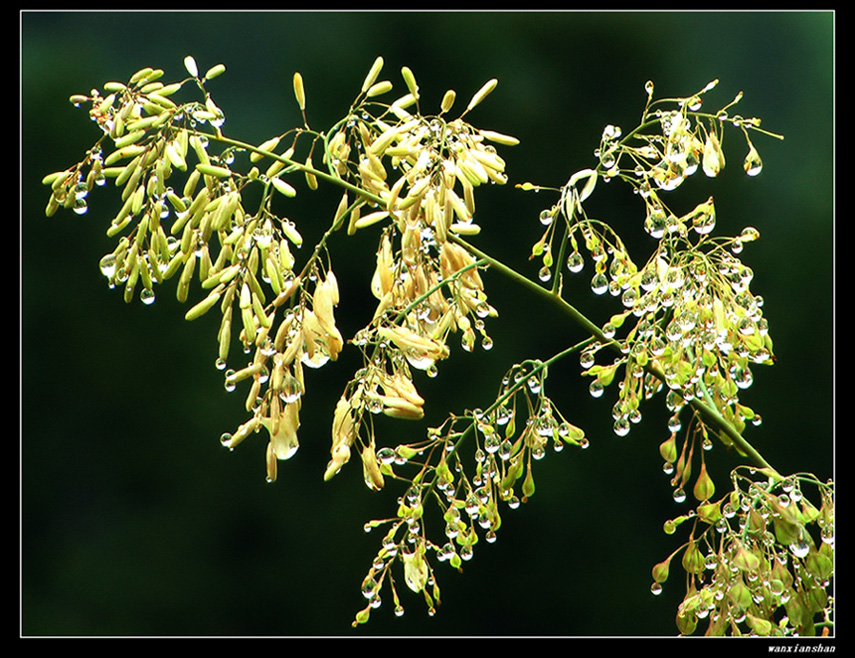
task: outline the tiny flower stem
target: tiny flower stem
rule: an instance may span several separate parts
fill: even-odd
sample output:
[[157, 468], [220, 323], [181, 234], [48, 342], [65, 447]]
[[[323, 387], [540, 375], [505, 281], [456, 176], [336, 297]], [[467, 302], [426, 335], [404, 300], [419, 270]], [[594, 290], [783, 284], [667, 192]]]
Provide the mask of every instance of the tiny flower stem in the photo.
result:
[[563, 233], [559, 249], [559, 254], [556, 263], [556, 271], [552, 288], [551, 290], [552, 294], [560, 296], [561, 290], [561, 283], [563, 279], [562, 267], [566, 257], [566, 252], [569, 235], [569, 225], [564, 223]]

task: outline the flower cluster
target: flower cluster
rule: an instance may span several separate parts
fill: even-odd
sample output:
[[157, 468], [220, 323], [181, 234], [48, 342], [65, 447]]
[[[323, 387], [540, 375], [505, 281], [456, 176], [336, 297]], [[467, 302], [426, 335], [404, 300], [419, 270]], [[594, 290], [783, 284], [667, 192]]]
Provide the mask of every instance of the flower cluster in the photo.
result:
[[[423, 401], [413, 384], [411, 368], [436, 374], [436, 363], [449, 356], [448, 336], [459, 331], [464, 349], [472, 350], [480, 333], [482, 346], [492, 346], [483, 321], [497, 312], [488, 303], [476, 260], [451, 239], [454, 234], [476, 234], [474, 191], [481, 184], [506, 182], [505, 164], [492, 144], [515, 145], [515, 138], [474, 127], [462, 119], [496, 87], [495, 79], [482, 86], [457, 119], [448, 118], [456, 93], [446, 92], [437, 116], [420, 114], [418, 86], [410, 69], [401, 69], [409, 92], [389, 105], [378, 99], [393, 89], [390, 81], [378, 80], [384, 60], [377, 58], [347, 116], [327, 133], [312, 132], [306, 119], [306, 92], [299, 72], [292, 80], [304, 127], [270, 138], [255, 148], [223, 136], [224, 115], [207, 90], [207, 84], [225, 70], [221, 64], [201, 75], [193, 57], [184, 61], [189, 78], [168, 85], [161, 82], [163, 70], [144, 68], [124, 83], [111, 82], [87, 95], [72, 96], [74, 105], [88, 104], [102, 135], [80, 164], [43, 179], [52, 188], [47, 214], [66, 206], [85, 213], [87, 192], [111, 179], [122, 191], [123, 205], [107, 231], [119, 239], [116, 248], [102, 259], [101, 268], [111, 287], [122, 286], [128, 303], [141, 287], [140, 297], [147, 305], [155, 300], [155, 286], [176, 277], [178, 300], [189, 300], [193, 280], [206, 294], [185, 313], [191, 321], [218, 307], [220, 314], [217, 367], [223, 370], [227, 390], [249, 381], [245, 407], [252, 416], [235, 431], [223, 434], [222, 443], [231, 449], [263, 428], [269, 433], [267, 479], [276, 480], [277, 461], [291, 457], [298, 448], [299, 411], [306, 386], [304, 371], [336, 359], [346, 343], [333, 318], [339, 292], [326, 243], [342, 225], [350, 233], [383, 223], [371, 287], [379, 302], [371, 322], [353, 339], [366, 360], [337, 406], [332, 431], [331, 459], [325, 477], [332, 477], [349, 458], [354, 444], [362, 457], [369, 487], [381, 487], [371, 422], [361, 431], [369, 412], [404, 418], [421, 418]], [[346, 190], [329, 229], [301, 268], [294, 253], [304, 242], [295, 223], [278, 213], [279, 200], [295, 196], [298, 190], [287, 178], [301, 172], [310, 191], [324, 177]], [[255, 212], [246, 208], [243, 191], [250, 186], [261, 186], [261, 200]], [[204, 100], [175, 101], [186, 84], [201, 90]], [[232, 366], [232, 345], [237, 339], [248, 362]], [[313, 168], [312, 153], [321, 146], [328, 173]], [[307, 139], [312, 143], [305, 159], [294, 154]]]
[[[722, 146], [724, 125], [730, 123], [742, 130], [749, 148], [744, 168], [749, 175], [759, 174], [761, 162], [748, 136], [749, 129], [759, 130], [759, 120], [728, 115], [728, 110], [742, 95], [713, 115], [701, 112], [703, 94], [715, 87], [715, 81], [693, 96], [674, 100], [675, 109], [659, 109], [652, 99], [653, 86], [647, 85], [648, 101], [640, 126], [626, 134], [617, 126], [607, 125], [596, 153], [598, 167], [575, 173], [560, 191], [560, 201], [541, 213], [541, 222], [548, 227], [532, 252], [543, 259], [542, 281], [551, 279], [557, 218], [563, 218], [562, 259], [571, 273], [581, 272], [585, 264], [581, 246], [588, 252], [594, 268], [590, 289], [597, 294], [607, 293], [620, 299], [623, 309], [602, 326], [598, 341], [581, 355], [582, 368], [592, 379], [591, 394], [598, 397], [623, 367], [618, 400], [613, 409], [614, 431], [623, 437], [641, 419], [640, 402], [667, 386], [672, 427], [678, 427], [680, 410], [697, 398], [712, 406], [740, 433], [748, 421], [758, 424], [761, 417], [739, 402], [739, 392], [753, 383], [752, 367], [774, 362], [772, 343], [762, 311], [763, 299], [749, 291], [754, 272], [737, 258], [745, 244], [759, 238], [758, 230], [748, 226], [737, 237], [713, 237], [717, 211], [712, 196], [682, 215], [674, 214], [662, 200], [663, 193], [677, 188], [688, 177], [700, 169], [712, 178], [726, 165]], [[629, 183], [645, 204], [644, 228], [656, 241], [656, 248], [644, 266], [637, 266], [620, 239], [607, 224], [589, 217], [583, 205], [600, 179], [619, 179]], [[610, 363], [595, 365], [595, 355], [606, 346], [619, 348], [619, 356]]]
[[[354, 624], [367, 622], [372, 610], [382, 604], [381, 590], [388, 583], [397, 615], [403, 614], [404, 608], [396, 588], [393, 565], [401, 563], [405, 583], [409, 589], [424, 596], [430, 615], [434, 612], [440, 592], [431, 558], [458, 569], [473, 557], [480, 532], [488, 543], [495, 542], [502, 519], [500, 503], [514, 510], [535, 493], [533, 464], [544, 458], [550, 445], [558, 453], [567, 445], [585, 449], [589, 444], [583, 430], [567, 421], [544, 390], [550, 362], [531, 361], [513, 366], [503, 379], [497, 397], [489, 407], [450, 417], [441, 426], [430, 428], [426, 441], [377, 450], [378, 472], [409, 483], [405, 493], [399, 500], [395, 518], [378, 520], [366, 524], [366, 531], [385, 525], [389, 526], [373, 564], [363, 582], [362, 592], [369, 603], [356, 616]], [[442, 527], [442, 536], [436, 540], [427, 532], [430, 522]], [[438, 505], [440, 516], [434, 519], [426, 510], [430, 503]], [[406, 468], [416, 468], [415, 475], [408, 478], [403, 475]], [[463, 448], [468, 439], [474, 444], [472, 451]], [[471, 458], [474, 462], [474, 473], [468, 465]], [[567, 355], [562, 352], [554, 361]]]
[[[706, 621], [705, 635], [813, 635], [832, 621], [833, 601], [827, 591], [834, 574], [834, 514], [833, 483], [820, 483], [811, 475], [769, 478], [754, 469], [736, 469], [732, 475], [733, 490], [718, 501], [701, 504], [691, 512], [666, 522], [664, 529], [670, 535], [683, 523], [693, 525], [688, 542], [653, 568], [652, 593], [659, 594], [668, 578], [670, 565], [675, 556], [682, 554], [681, 563], [687, 574], [687, 592], [679, 607], [676, 622], [681, 634], [693, 634], [700, 624]], [[807, 486], [816, 491], [821, 502], [819, 508], [809, 501]]]
[[506, 183], [505, 164], [491, 143], [513, 145], [518, 140], [495, 132], [476, 129], [462, 119], [497, 86], [492, 79], [477, 92], [459, 117], [450, 121], [446, 116], [456, 99], [453, 90], [444, 94], [439, 115], [427, 116], [420, 114], [418, 85], [408, 67], [401, 71], [409, 93], [387, 105], [376, 99], [393, 88], [389, 81], [377, 81], [384, 62], [379, 57], [364, 81], [361, 94], [346, 118], [330, 134], [326, 161], [331, 173], [361, 190], [369, 201], [358, 200], [349, 215], [349, 234], [376, 225], [383, 225], [370, 289], [379, 302], [371, 322], [356, 335], [353, 342], [363, 351], [365, 365], [350, 383], [338, 406], [348, 430], [334, 429], [331, 459], [326, 475], [331, 478], [349, 458], [354, 440], [359, 444], [369, 487], [379, 488], [374, 432], [367, 426], [361, 438], [360, 430], [366, 411], [404, 418], [422, 418], [424, 401], [417, 392], [411, 376], [412, 368], [436, 376], [438, 362], [449, 356], [448, 338], [459, 331], [462, 348], [471, 352], [480, 334], [482, 347], [489, 349], [493, 344], [485, 329], [484, 319], [498, 314], [487, 300], [477, 261], [463, 248], [451, 240], [453, 235], [473, 235], [481, 230], [475, 220], [475, 188], [486, 183]]
[[[557, 192], [559, 200], [539, 214], [544, 231], [530, 252], [551, 292], [463, 241], [481, 231], [474, 196], [479, 186], [506, 183], [505, 163], [495, 147], [515, 145], [516, 138], [470, 125], [468, 115], [496, 88], [495, 78], [482, 86], [455, 119], [450, 116], [457, 94], [447, 91], [436, 114], [422, 114], [419, 86], [410, 68], [400, 70], [407, 92], [388, 104], [381, 100], [394, 86], [381, 78], [384, 62], [377, 57], [345, 117], [324, 133], [309, 128], [302, 75], [292, 77], [302, 125], [254, 146], [228, 138], [221, 132], [226, 118], [206, 86], [226, 69], [218, 64], [201, 76], [193, 57], [184, 60], [188, 78], [165, 85], [161, 69], [143, 68], [124, 83], [112, 82], [70, 100], [87, 106], [100, 135], [79, 164], [43, 178], [51, 191], [47, 215], [65, 207], [85, 214], [90, 191], [113, 180], [123, 204], [106, 231], [118, 243], [100, 262], [109, 286], [123, 288], [125, 301], [155, 302], [155, 287], [175, 278], [178, 301], [189, 301], [195, 283], [202, 295], [184, 315], [188, 321], [219, 311], [217, 368], [223, 371], [226, 390], [248, 384], [245, 407], [250, 419], [220, 438], [229, 450], [256, 433], [267, 433], [266, 479], [276, 481], [281, 462], [297, 453], [307, 372], [336, 360], [349, 342], [363, 363], [345, 387], [332, 412], [330, 455], [323, 475], [327, 481], [358, 455], [366, 487], [378, 492], [390, 481], [404, 488], [393, 517], [366, 523], [366, 530], [384, 526], [386, 535], [361, 588], [368, 603], [353, 623], [366, 622], [388, 584], [398, 616], [403, 613], [393, 566], [400, 566], [406, 588], [423, 596], [432, 615], [441, 596], [434, 568], [438, 560], [460, 569], [481, 537], [495, 542], [505, 506], [514, 509], [535, 494], [534, 465], [552, 448], [589, 446], [584, 432], [566, 419], [545, 391], [548, 369], [570, 355], [577, 356], [595, 398], [617, 381], [613, 430], [622, 437], [641, 419], [641, 402], [664, 390], [670, 436], [659, 447], [678, 502], [683, 502], [692, 479], [697, 508], [665, 524], [669, 534], [682, 524], [691, 525], [690, 540], [653, 569], [653, 592], [658, 594], [678, 553], [687, 576], [687, 591], [676, 624], [685, 635], [709, 618], [708, 634], [811, 634], [831, 623], [833, 603], [826, 592], [833, 574], [833, 485], [804, 474], [783, 479], [740, 436], [747, 423], [759, 424], [761, 417], [739, 399], [753, 381], [752, 369], [775, 361], [761, 297], [750, 292], [754, 272], [738, 258], [744, 246], [760, 237], [750, 226], [734, 237], [716, 237], [716, 206], [712, 196], [685, 213], [674, 213], [662, 199], [698, 170], [713, 178], [725, 167], [725, 126], [742, 130], [748, 150], [742, 166], [753, 177], [763, 164], [748, 134], [760, 130], [760, 120], [729, 114], [741, 95], [713, 114], [701, 109], [715, 81], [686, 98], [654, 100], [651, 83], [639, 126], [628, 132], [609, 124], [603, 131], [592, 168], [577, 171]], [[375, 437], [374, 417], [422, 420], [426, 411], [414, 375], [436, 376], [455, 339], [464, 351], [493, 347], [485, 321], [498, 313], [489, 303], [480, 271], [491, 265], [569, 313], [588, 336], [544, 361], [530, 359], [510, 368], [490, 406], [450, 416], [421, 442], [384, 445]], [[377, 302], [369, 321], [350, 338], [341, 334], [335, 317], [340, 291], [331, 256], [333, 239], [377, 230], [378, 248], [367, 256], [366, 283]], [[644, 204], [643, 230], [654, 240], [653, 254], [639, 266], [610, 224], [588, 216], [586, 203], [599, 181], [626, 181]], [[312, 191], [324, 180], [343, 193], [327, 229], [299, 265], [303, 236], [281, 209], [297, 194], [296, 176]], [[563, 272], [580, 273], [591, 262], [591, 291], [619, 299], [620, 309], [601, 325], [591, 322], [564, 299]], [[761, 466], [732, 472], [733, 490], [719, 500], [703, 456], [716, 436]], [[819, 493], [819, 509], [802, 492], [809, 485]], [[187, 87], [202, 93], [199, 100], [179, 101]]]

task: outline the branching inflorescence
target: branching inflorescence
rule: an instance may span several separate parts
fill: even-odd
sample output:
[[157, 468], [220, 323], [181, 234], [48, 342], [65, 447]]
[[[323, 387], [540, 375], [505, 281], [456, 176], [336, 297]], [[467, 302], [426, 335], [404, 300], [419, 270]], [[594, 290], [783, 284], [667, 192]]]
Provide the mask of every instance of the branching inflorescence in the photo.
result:
[[[218, 64], [202, 75], [190, 56], [184, 81], [164, 85], [161, 69], [142, 69], [126, 83], [112, 82], [70, 100], [89, 109], [102, 134], [78, 165], [44, 178], [51, 189], [48, 216], [62, 207], [86, 213], [89, 192], [113, 180], [124, 203], [106, 232], [119, 242], [100, 262], [111, 287], [122, 288], [126, 301], [154, 302], [156, 286], [177, 277], [177, 298], [186, 302], [196, 284], [204, 295], [185, 313], [188, 321], [219, 310], [218, 361], [228, 391], [247, 383], [247, 420], [221, 438], [228, 449], [259, 433], [267, 436], [267, 480], [276, 481], [279, 462], [296, 454], [307, 369], [321, 368], [349, 345], [362, 355], [363, 364], [344, 389], [332, 415], [330, 457], [323, 476], [329, 480], [357, 454], [367, 487], [380, 491], [391, 480], [401, 489], [394, 515], [367, 523], [365, 529], [384, 528], [383, 540], [361, 588], [368, 602], [353, 623], [364, 623], [389, 589], [396, 614], [404, 613], [397, 579], [424, 598], [432, 615], [441, 598], [435, 572], [438, 561], [460, 569], [480, 539], [495, 541], [505, 507], [513, 510], [535, 493], [533, 466], [550, 448], [588, 447], [588, 440], [546, 394], [549, 368], [571, 355], [578, 359], [595, 398], [617, 381], [617, 400], [612, 410], [615, 433], [622, 436], [641, 420], [641, 402], [661, 393], [670, 414], [668, 437], [659, 448], [679, 503], [690, 488], [699, 507], [665, 524], [666, 533], [687, 523], [690, 539], [653, 569], [654, 593], [660, 591], [674, 556], [681, 554], [688, 587], [676, 619], [680, 633], [690, 634], [708, 617], [707, 634], [809, 634], [832, 627], [832, 603], [826, 592], [833, 574], [833, 486], [806, 474], [784, 477], [777, 473], [741, 434], [761, 417], [738, 398], [752, 382], [752, 368], [775, 361], [761, 297], [751, 292], [752, 270], [738, 259], [744, 245], [760, 235], [750, 226], [733, 238], [714, 237], [716, 213], [712, 196], [681, 216], [671, 211], [662, 198], [699, 169], [712, 178], [724, 167], [724, 128], [740, 130], [748, 146], [743, 168], [752, 177], [763, 167], [749, 134], [761, 131], [759, 120], [729, 113], [740, 97], [713, 114], [701, 110], [712, 83], [691, 97], [654, 101], [651, 83], [639, 126], [626, 133], [614, 125], [605, 127], [593, 167], [576, 172], [560, 189], [521, 183], [522, 190], [554, 190], [558, 200], [539, 214], [545, 231], [531, 251], [543, 265], [535, 282], [466, 241], [481, 231], [475, 220], [475, 191], [481, 185], [507, 183], [501, 148], [518, 144], [514, 137], [472, 126], [467, 115], [497, 87], [495, 78], [484, 85], [454, 119], [455, 92], [446, 92], [435, 115], [423, 114], [418, 84], [408, 67], [401, 70], [407, 93], [384, 103], [394, 85], [380, 76], [384, 60], [376, 59], [345, 117], [323, 133], [310, 129], [301, 74], [292, 79], [303, 124], [256, 146], [223, 135], [224, 116], [207, 87], [225, 68]], [[425, 402], [417, 390], [414, 371], [433, 377], [456, 343], [465, 351], [493, 346], [485, 322], [499, 314], [488, 301], [480, 271], [488, 266], [562, 309], [581, 331], [580, 339], [545, 361], [531, 360], [511, 366], [488, 406], [451, 415], [419, 442], [383, 446], [375, 434], [374, 415], [422, 420]], [[374, 229], [379, 239], [369, 286], [378, 303], [366, 325], [348, 339], [335, 326], [339, 289], [333, 266], [333, 235]], [[589, 217], [584, 205], [601, 179], [626, 181], [644, 202], [643, 228], [656, 240], [652, 255], [639, 267], [609, 223]], [[278, 209], [297, 192], [298, 176], [311, 191], [326, 183], [342, 193], [328, 228], [301, 263], [299, 226]], [[621, 307], [605, 324], [591, 322], [564, 298], [563, 276], [583, 271], [592, 262], [591, 290], [619, 298]], [[719, 500], [703, 456], [717, 438], [748, 461], [732, 473], [732, 490]], [[177, 101], [187, 87], [199, 90], [201, 100]], [[818, 496], [817, 508], [802, 491]]]

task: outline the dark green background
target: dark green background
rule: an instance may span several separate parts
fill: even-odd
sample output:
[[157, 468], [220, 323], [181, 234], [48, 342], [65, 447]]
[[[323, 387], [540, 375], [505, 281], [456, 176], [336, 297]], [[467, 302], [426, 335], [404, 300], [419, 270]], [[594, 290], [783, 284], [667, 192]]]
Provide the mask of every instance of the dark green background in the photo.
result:
[[[673, 199], [686, 207], [715, 194], [721, 233], [735, 234], [748, 224], [758, 227], [762, 238], [742, 254], [756, 274], [752, 290], [763, 295], [779, 362], [774, 368], [757, 368], [755, 385], [742, 399], [764, 416], [763, 426], [746, 434], [781, 472], [812, 471], [822, 478], [833, 476], [833, 164], [834, 17], [833, 13], [443, 13], [49, 13], [21, 14], [22, 54], [21, 632], [26, 635], [672, 635], [683, 583], [677, 575], [658, 599], [649, 595], [650, 567], [677, 547], [678, 538], [662, 534], [662, 521], [677, 513], [656, 447], [667, 435], [660, 400], [648, 407], [646, 421], [621, 440], [610, 432], [609, 413], [615, 392], [593, 401], [584, 391], [575, 362], [554, 370], [549, 389], [565, 415], [587, 429], [592, 448], [553, 455], [540, 464], [537, 495], [517, 512], [507, 514], [496, 545], [481, 544], [462, 575], [438, 566], [444, 601], [432, 619], [418, 597], [403, 592], [407, 615], [396, 620], [387, 602], [364, 628], [350, 629], [351, 616], [364, 604], [358, 589], [381, 538], [361, 531], [364, 520], [394, 513], [394, 489], [379, 495], [366, 491], [355, 463], [328, 484], [320, 479], [328, 456], [330, 411], [357, 362], [348, 350], [337, 364], [311, 374], [303, 409], [302, 448], [271, 487], [264, 482], [263, 441], [248, 441], [231, 455], [218, 444], [219, 434], [243, 422], [242, 395], [227, 395], [214, 365], [216, 320], [187, 324], [169, 286], [152, 307], [123, 303], [119, 292], [108, 290], [96, 264], [113, 247], [104, 230], [116, 207], [115, 194], [95, 193], [85, 217], [66, 212], [45, 219], [42, 176], [75, 163], [96, 138], [95, 127], [66, 99], [147, 66], [165, 68], [167, 80], [183, 78], [182, 57], [193, 53], [202, 70], [221, 61], [229, 70], [210, 87], [228, 118], [225, 133], [255, 143], [299, 123], [290, 83], [294, 70], [305, 76], [311, 126], [321, 130], [344, 113], [376, 55], [384, 55], [387, 76], [403, 89], [398, 72], [404, 64], [414, 69], [427, 107], [453, 87], [461, 104], [491, 76], [501, 83], [470, 118], [476, 125], [516, 135], [522, 144], [504, 151], [511, 181], [561, 185], [573, 171], [589, 166], [604, 124], [632, 127], [644, 105], [644, 81], [655, 80], [658, 96], [687, 95], [716, 77], [722, 81], [707, 103], [712, 110], [745, 90], [738, 112], [762, 117], [767, 129], [787, 135], [785, 141], [756, 137], [766, 168], [756, 180], [740, 171], [745, 146], [735, 131], [725, 143], [730, 166], [718, 180], [693, 179]], [[581, 337], [572, 326], [495, 274], [485, 273], [488, 292], [501, 317], [488, 325], [497, 345], [490, 354], [455, 353], [436, 380], [418, 380], [433, 424], [450, 412], [490, 403], [505, 367], [527, 357], [544, 358]], [[539, 235], [538, 212], [552, 200], [508, 187], [483, 189], [477, 205], [484, 231], [476, 243], [534, 278], [538, 266], [525, 258]], [[346, 334], [363, 325], [375, 234], [335, 243], [334, 264], [343, 287], [340, 324]], [[639, 201], [617, 186], [598, 190], [590, 210], [625, 233], [643, 262], [651, 245], [641, 229]], [[337, 197], [299, 193], [293, 215], [309, 238], [324, 225]], [[577, 304], [602, 322], [617, 307], [587, 291], [584, 279], [568, 284]], [[385, 423], [379, 441], [416, 440], [426, 425]], [[737, 463], [720, 448], [707, 457], [720, 473]]]

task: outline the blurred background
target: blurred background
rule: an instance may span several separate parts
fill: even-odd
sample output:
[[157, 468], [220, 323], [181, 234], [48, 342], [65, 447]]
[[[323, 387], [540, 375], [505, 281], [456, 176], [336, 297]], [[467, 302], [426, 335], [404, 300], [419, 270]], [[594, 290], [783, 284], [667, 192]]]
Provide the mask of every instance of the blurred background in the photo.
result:
[[[484, 230], [475, 243], [533, 278], [539, 266], [526, 257], [540, 235], [539, 212], [555, 199], [513, 189], [516, 182], [562, 185], [572, 172], [590, 166], [604, 125], [635, 126], [645, 101], [644, 83], [653, 79], [657, 97], [689, 95], [719, 77], [705, 107], [716, 110], [744, 90], [738, 111], [787, 139], [753, 138], [766, 166], [755, 180], [743, 175], [744, 141], [735, 130], [724, 140], [729, 166], [716, 181], [695, 176], [671, 199], [675, 207], [691, 207], [711, 194], [716, 198], [718, 233], [732, 235], [751, 224], [762, 234], [741, 256], [756, 271], [752, 291], [763, 296], [778, 359], [774, 368], [755, 368], [755, 386], [742, 396], [765, 420], [746, 435], [780, 472], [808, 471], [827, 479], [834, 471], [833, 305], [834, 227], [833, 187], [834, 13], [825, 12], [506, 12], [114, 12], [22, 12], [21, 16], [21, 632], [26, 635], [532, 636], [674, 636], [674, 615], [685, 588], [677, 574], [659, 598], [650, 595], [650, 569], [683, 541], [661, 531], [663, 521], [685, 510], [673, 502], [657, 446], [668, 436], [661, 397], [645, 408], [645, 420], [623, 439], [610, 432], [613, 391], [594, 401], [571, 362], [550, 373], [549, 392], [569, 420], [587, 429], [591, 449], [550, 454], [536, 469], [537, 493], [527, 505], [505, 515], [498, 543], [480, 543], [462, 575], [438, 565], [443, 604], [428, 618], [421, 597], [402, 591], [406, 614], [396, 619], [388, 600], [364, 627], [349, 626], [364, 602], [358, 589], [382, 538], [362, 531], [364, 521], [395, 514], [394, 488], [379, 495], [365, 490], [357, 462], [324, 484], [332, 407], [358, 364], [352, 349], [323, 370], [308, 373], [299, 453], [281, 466], [277, 484], [264, 482], [264, 440], [249, 440], [231, 454], [219, 445], [219, 436], [244, 422], [243, 393], [227, 394], [215, 367], [217, 318], [186, 323], [172, 285], [163, 287], [154, 305], [125, 304], [99, 273], [98, 260], [115, 244], [104, 233], [118, 206], [109, 190], [92, 193], [88, 215], [43, 216], [48, 197], [40, 178], [77, 162], [97, 138], [96, 127], [67, 99], [148, 66], [165, 69], [167, 82], [184, 77], [183, 57], [194, 54], [201, 70], [222, 62], [228, 70], [209, 87], [226, 116], [225, 134], [256, 144], [301, 122], [290, 86], [294, 70], [304, 75], [311, 127], [322, 130], [344, 115], [376, 56], [387, 61], [383, 76], [403, 89], [398, 71], [407, 64], [419, 80], [424, 108], [437, 107], [446, 89], [454, 88], [461, 106], [488, 78], [499, 78], [497, 90], [468, 117], [476, 126], [513, 134], [521, 145], [503, 150], [511, 185], [480, 190], [477, 213]], [[416, 380], [429, 408], [425, 423], [382, 423], [379, 442], [415, 441], [450, 413], [491, 403], [505, 369], [524, 358], [546, 358], [581, 338], [575, 328], [498, 275], [486, 272], [487, 291], [501, 316], [487, 325], [496, 347], [488, 353], [454, 351], [435, 380]], [[338, 320], [346, 336], [365, 324], [376, 234], [333, 245], [334, 268], [343, 288]], [[644, 263], [652, 245], [641, 227], [642, 206], [625, 188], [598, 189], [588, 212], [615, 225]], [[339, 195], [299, 193], [292, 215], [308, 240], [324, 227]], [[591, 265], [567, 285], [575, 303], [601, 323], [615, 310], [615, 299], [596, 298], [587, 287]], [[706, 457], [714, 473], [725, 475], [738, 461], [719, 447]]]

